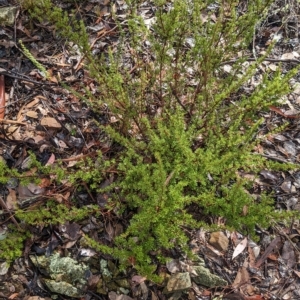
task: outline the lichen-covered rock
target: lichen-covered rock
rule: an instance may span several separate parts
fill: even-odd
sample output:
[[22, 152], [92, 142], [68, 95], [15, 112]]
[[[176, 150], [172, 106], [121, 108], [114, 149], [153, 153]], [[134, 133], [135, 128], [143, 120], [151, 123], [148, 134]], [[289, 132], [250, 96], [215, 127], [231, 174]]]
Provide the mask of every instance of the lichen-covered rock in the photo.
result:
[[197, 284], [202, 285], [208, 287], [222, 286], [226, 286], [228, 283], [223, 279], [218, 276], [211, 273], [210, 272], [208, 269], [203, 266], [193, 266], [193, 268], [196, 272], [198, 276], [193, 277], [193, 279]]
[[79, 298], [83, 296], [76, 287], [66, 282], [57, 282], [54, 280], [45, 279], [44, 281], [47, 286], [51, 292], [52, 292], [65, 295], [71, 297], [75, 298]]
[[0, 24], [3, 25], [13, 25], [15, 21], [15, 17], [17, 12], [17, 7], [1, 7], [0, 10]]
[[45, 283], [49, 289], [53, 292], [66, 295], [72, 297], [81, 297], [79, 290], [83, 290], [87, 282], [87, 273], [89, 270], [87, 266], [69, 257], [62, 257], [57, 253], [48, 257], [44, 256], [30, 256], [31, 261], [38, 267], [45, 270], [49, 275], [51, 279], [44, 279]]
[[183, 272], [185, 273], [178, 273], [171, 275], [169, 279], [166, 287], [164, 291], [165, 293], [169, 293], [173, 292], [182, 291], [187, 289], [191, 287], [191, 285], [192, 285], [190, 276], [188, 272]]

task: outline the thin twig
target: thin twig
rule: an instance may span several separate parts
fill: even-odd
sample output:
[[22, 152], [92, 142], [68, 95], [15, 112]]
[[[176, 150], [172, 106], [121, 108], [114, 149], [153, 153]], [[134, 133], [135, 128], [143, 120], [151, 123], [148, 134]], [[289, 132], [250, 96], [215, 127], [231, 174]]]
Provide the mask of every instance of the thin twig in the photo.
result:
[[0, 123], [9, 124], [15, 124], [19, 125], [26, 126], [27, 124], [23, 122], [13, 120], [1, 119], [0, 118]]
[[173, 95], [178, 103], [189, 116], [189, 117], [193, 117], [192, 116], [191, 114], [183, 104], [179, 98], [174, 87], [170, 84], [171, 90]]
[[36, 84], [37, 85], [46, 85], [50, 86], [57, 85], [57, 83], [51, 83], [39, 82], [26, 77], [25, 76], [25, 75], [14, 74], [8, 71], [3, 71], [3, 70], [1, 67], [0, 74], [11, 78], [12, 78]]
[[166, 180], [165, 181], [164, 186], [167, 186], [169, 183], [175, 172], [174, 169], [168, 176]]
[[259, 155], [266, 158], [277, 161], [284, 163], [287, 163], [295, 165], [300, 165], [300, 164], [294, 163], [284, 159], [277, 157], [269, 155], [262, 154], [258, 153], [252, 153], [255, 155]]

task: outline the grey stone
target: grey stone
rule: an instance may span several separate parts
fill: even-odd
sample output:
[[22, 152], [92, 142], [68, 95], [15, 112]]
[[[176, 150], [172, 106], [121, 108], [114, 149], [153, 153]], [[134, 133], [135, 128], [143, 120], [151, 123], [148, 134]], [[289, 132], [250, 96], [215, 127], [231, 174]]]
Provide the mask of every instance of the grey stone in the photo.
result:
[[17, 7], [1, 7], [0, 10], [0, 24], [3, 25], [13, 25], [15, 21], [16, 11], [17, 13]]
[[0, 263], [0, 276], [7, 274], [7, 273], [9, 269], [9, 264], [7, 262], [4, 262]]
[[211, 273], [210, 272], [208, 269], [202, 266], [193, 266], [193, 268], [199, 276], [193, 277], [193, 282], [194, 280], [197, 284], [212, 288], [212, 287], [219, 286], [226, 286], [228, 283], [223, 279], [218, 276]]
[[82, 293], [81, 295], [77, 288], [66, 282], [57, 282], [54, 280], [45, 279], [44, 281], [47, 286], [51, 292], [62, 294], [67, 296], [75, 298], [79, 298], [82, 297]]
[[188, 272], [183, 272], [185, 273], [178, 273], [171, 275], [171, 276], [168, 281], [165, 291], [167, 293], [173, 292], [180, 291], [190, 288], [192, 285], [190, 276]]
[[45, 283], [51, 291], [57, 293], [66, 295], [72, 297], [80, 297], [81, 295], [78, 291], [83, 289], [86, 284], [86, 275], [89, 269], [86, 265], [80, 264], [75, 260], [69, 257], [62, 257], [57, 253], [48, 257], [44, 256], [37, 256], [31, 255], [29, 256], [34, 265], [40, 268], [45, 270], [49, 275], [51, 279], [45, 279]]

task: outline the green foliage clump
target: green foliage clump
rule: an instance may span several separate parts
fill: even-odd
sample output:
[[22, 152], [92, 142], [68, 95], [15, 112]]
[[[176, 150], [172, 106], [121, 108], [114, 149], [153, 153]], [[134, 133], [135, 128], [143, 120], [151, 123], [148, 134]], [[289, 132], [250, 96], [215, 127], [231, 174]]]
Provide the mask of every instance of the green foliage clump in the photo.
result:
[[47, 71], [44, 66], [35, 59], [35, 58], [25, 46], [20, 39], [19, 43], [23, 51], [23, 52], [28, 59], [37, 67], [37, 69], [41, 71], [44, 77], [48, 78], [49, 76], [48, 72]]
[[[202, 226], [209, 227], [201, 216], [223, 217], [228, 228], [253, 234], [255, 224], [267, 227], [272, 221], [289, 217], [288, 213], [274, 211], [272, 197], [264, 194], [258, 199], [254, 199], [248, 192], [249, 181], [238, 175], [239, 169], [256, 174], [263, 168], [281, 170], [295, 167], [291, 165], [271, 162], [252, 152], [259, 141], [254, 138], [263, 121], [257, 113], [277, 103], [281, 96], [289, 93], [289, 81], [299, 70], [294, 69], [284, 74], [279, 67], [277, 72], [266, 72], [258, 85], [246, 93], [242, 90], [255, 74], [264, 57], [259, 57], [256, 62], [247, 63], [248, 47], [252, 40], [255, 27], [261, 20], [261, 16], [266, 14], [273, 1], [223, 1], [175, 0], [170, 3], [164, 0], [155, 0], [156, 15], [152, 28], [147, 27], [143, 19], [138, 16], [140, 1], [127, 1], [129, 6], [127, 27], [118, 24], [120, 42], [117, 51], [109, 50], [98, 58], [92, 54], [83, 21], [78, 22], [46, 0], [29, 8], [33, 17], [41, 19], [46, 18], [54, 24], [58, 33], [69, 41], [75, 43], [85, 56], [85, 63], [91, 76], [96, 81], [101, 93], [95, 96], [87, 92], [93, 110], [99, 110], [105, 102], [111, 113], [119, 121], [111, 125], [102, 126], [103, 130], [124, 148], [113, 160], [105, 163], [106, 170], [114, 168], [118, 174], [118, 180], [109, 187], [120, 209], [118, 213], [128, 210], [134, 212], [126, 231], [115, 239], [112, 247], [98, 244], [86, 237], [92, 246], [119, 259], [124, 266], [130, 261], [141, 272], [148, 275], [153, 272], [151, 253], [164, 260], [163, 250], [178, 246], [187, 251], [187, 230]], [[104, 177], [105, 169], [88, 165], [89, 174], [84, 178], [92, 183], [93, 188], [97, 188], [98, 180]], [[132, 60], [135, 68], [123, 66], [123, 55], [128, 48], [132, 49]], [[230, 64], [230, 72], [225, 72], [223, 67], [226, 62], [234, 59]], [[79, 171], [73, 178], [79, 178], [84, 174]], [[240, 13], [242, 5], [244, 13]]]
[[33, 210], [17, 210], [14, 215], [18, 220], [22, 220], [22, 229], [11, 226], [10, 225], [7, 231], [6, 236], [3, 240], [0, 240], [0, 259], [5, 259], [8, 263], [21, 256], [24, 243], [30, 236], [30, 232], [28, 230], [28, 225], [47, 226], [51, 224], [63, 224], [68, 221], [75, 222], [88, 218], [91, 214], [97, 217], [99, 213], [99, 207], [91, 205], [80, 208], [73, 207], [69, 208], [65, 205], [56, 203], [53, 201], [48, 201], [46, 205]]
[[20, 175], [17, 170], [13, 169], [10, 169], [7, 165], [5, 161], [0, 160], [0, 184], [6, 184], [10, 179], [15, 177], [19, 177]]
[[17, 218], [21, 220], [27, 224], [36, 225], [41, 225], [45, 226], [51, 224], [62, 224], [68, 221], [78, 221], [87, 218], [91, 214], [97, 216], [99, 212], [99, 208], [96, 206], [86, 206], [81, 208], [77, 208], [74, 206], [70, 208], [65, 205], [56, 203], [52, 201], [48, 201], [46, 205], [33, 210], [17, 210], [15, 214]]
[[8, 262], [10, 262], [19, 257], [22, 255], [23, 244], [25, 240], [29, 237], [29, 233], [24, 230], [21, 230], [11, 226], [8, 227], [6, 239], [0, 240], [0, 259], [4, 259]]

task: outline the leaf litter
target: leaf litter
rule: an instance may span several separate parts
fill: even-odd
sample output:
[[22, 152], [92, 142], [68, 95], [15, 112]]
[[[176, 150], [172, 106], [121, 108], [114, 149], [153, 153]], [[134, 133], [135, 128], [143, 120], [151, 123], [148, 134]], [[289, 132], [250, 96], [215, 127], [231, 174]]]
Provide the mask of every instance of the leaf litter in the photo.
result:
[[[299, 271], [297, 267], [299, 240], [299, 222], [295, 220], [287, 229], [282, 223], [267, 231], [256, 229], [261, 238], [259, 244], [236, 232], [230, 234], [225, 231], [210, 232], [202, 231], [191, 235], [190, 247], [199, 258], [197, 262], [189, 260], [174, 250], [174, 259], [165, 264], [166, 281], [163, 287], [155, 285], [137, 273], [126, 277], [118, 269], [110, 256], [103, 257], [92, 249], [81, 244], [83, 233], [88, 233], [96, 239], [111, 243], [115, 237], [123, 232], [123, 224], [108, 214], [102, 221], [92, 216], [84, 221], [71, 223], [67, 221], [59, 226], [43, 224], [32, 228], [32, 236], [25, 244], [24, 256], [16, 260], [11, 267], [1, 263], [0, 281], [4, 282], [0, 294], [5, 298], [48, 299], [51, 295], [45, 284], [49, 278], [43, 273], [37, 270], [28, 259], [28, 254], [51, 256], [58, 252], [62, 258], [71, 256], [75, 264], [90, 265], [86, 284], [85, 299], [99, 299], [104, 295], [113, 300], [148, 299], [184, 299], [188, 292], [189, 299], [213, 299], [220, 295], [225, 299], [299, 299]], [[28, 169], [29, 151], [33, 151], [45, 165], [53, 165], [60, 161], [72, 169], [74, 163], [88, 157], [94, 158], [99, 148], [104, 154], [112, 151], [109, 140], [105, 140], [94, 121], [103, 122], [118, 122], [119, 116], [108, 116], [104, 106], [102, 115], [97, 115], [77, 98], [57, 84], [61, 79], [75, 90], [80, 90], [82, 82], [94, 95], [99, 92], [86, 72], [81, 79], [83, 58], [75, 48], [70, 47], [70, 52], [57, 53], [56, 45], [51, 44], [51, 27], [48, 34], [39, 27], [33, 30], [27, 27], [25, 14], [15, 21], [20, 34], [37, 59], [48, 66], [49, 82], [44, 82], [40, 73], [26, 60], [20, 69], [14, 57], [15, 46], [9, 26], [2, 29], [5, 39], [1, 41], [7, 55], [1, 62], [5, 70], [18, 69], [19, 78], [0, 76], [0, 97], [6, 104], [0, 104], [2, 157], [13, 166], [18, 166], [29, 174], [35, 174], [37, 169]], [[103, 209], [111, 196], [107, 193], [92, 195], [87, 188], [83, 191], [75, 191], [68, 182], [61, 186], [55, 186], [55, 173], [49, 178], [44, 178], [39, 185], [35, 183], [8, 185], [2, 190], [1, 213], [2, 222], [0, 229], [2, 239], [9, 238], [5, 223], [12, 222], [22, 225], [13, 215], [16, 208], [36, 209], [35, 205], [51, 196], [59, 203], [69, 204], [75, 195], [81, 206], [96, 203]], [[267, 128], [278, 127], [286, 121], [290, 122], [284, 132], [270, 136], [263, 143], [257, 155], [263, 155], [274, 160], [299, 164], [300, 154], [299, 123], [299, 88], [295, 82], [295, 89], [283, 103], [283, 107], [271, 107], [268, 113], [262, 113], [265, 119], [265, 127], [261, 129], [261, 135], [265, 136]], [[119, 0], [111, 6], [110, 1], [99, 1], [89, 0], [77, 7], [85, 19], [94, 55], [110, 46], [116, 46], [118, 42], [117, 26], [109, 21], [112, 13], [117, 13], [118, 22], [126, 22], [126, 1]], [[298, 170], [281, 173], [262, 170], [259, 178], [254, 178], [253, 194], [259, 195], [261, 191], [274, 192], [277, 209], [300, 209], [298, 202], [300, 183], [300, 174]], [[274, 50], [274, 61], [265, 62], [260, 71], [276, 71], [279, 62], [298, 60], [299, 41], [294, 39], [280, 27], [266, 23], [258, 30], [253, 51], [263, 54], [264, 47], [276, 39], [277, 45]], [[155, 21], [153, 3], [146, 1], [140, 15], [144, 18], [146, 26], [151, 27]], [[223, 282], [223, 288], [210, 287], [208, 281], [199, 283], [196, 269], [217, 282]], [[134, 73], [139, 68], [131, 58], [129, 46], [122, 63]], [[263, 77], [251, 78], [245, 89], [252, 89]], [[202, 14], [203, 21], [213, 20], [215, 15]], [[231, 62], [223, 65], [224, 72], [231, 73]], [[26, 284], [25, 288], [10, 280], [11, 276]], [[102, 183], [103, 187], [113, 183], [113, 177]], [[145, 43], [145, 56], [151, 56]], [[93, 20], [87, 14], [95, 14], [98, 18]], [[66, 10], [72, 5], [60, 3]], [[168, 288], [169, 295], [163, 293], [164, 286]], [[193, 85], [193, 69], [189, 79]], [[188, 40], [187, 45], [192, 46], [193, 40]], [[244, 71], [251, 63], [246, 61]], [[251, 178], [253, 174], [240, 174]], [[38, 42], [43, 39], [42, 48]], [[4, 93], [10, 88], [9, 94]]]

